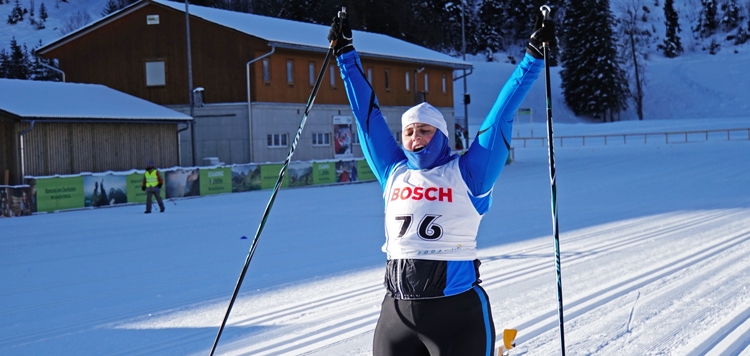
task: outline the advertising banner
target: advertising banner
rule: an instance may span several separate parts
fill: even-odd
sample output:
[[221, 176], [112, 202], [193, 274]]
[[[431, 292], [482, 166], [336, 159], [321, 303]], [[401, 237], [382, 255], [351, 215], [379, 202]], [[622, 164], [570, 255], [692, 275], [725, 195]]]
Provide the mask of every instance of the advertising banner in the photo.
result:
[[89, 175], [83, 176], [84, 202], [84, 206], [89, 207], [95, 207], [127, 203], [127, 180], [125, 175], [115, 175], [109, 174], [107, 175]]
[[356, 162], [356, 165], [358, 173], [358, 181], [364, 181], [375, 180], [376, 178], [369, 165], [366, 160], [362, 159]]
[[[261, 166], [261, 189], [272, 189], [275, 185], [282, 166], [282, 164], [269, 164]], [[282, 183], [281, 188], [285, 188], [289, 186], [288, 181], [289, 183], [288, 175]]]
[[209, 169], [200, 169], [200, 191], [202, 196], [226, 193], [232, 193], [231, 167], [222, 167], [221, 168]]
[[334, 159], [346, 159], [352, 157], [352, 126], [353, 118], [350, 116], [333, 116], [334, 149]]
[[[146, 203], [146, 192], [142, 190], [143, 183], [144, 177], [144, 173], [134, 173], [126, 176], [126, 183], [127, 185], [126, 190], [127, 198], [127, 202], [132, 203]], [[166, 199], [165, 189], [160, 189], [160, 194], [162, 199]], [[164, 172], [158, 171], [160, 177], [164, 180]], [[153, 197], [152, 195], [152, 200], [156, 200]]]
[[28, 186], [0, 186], [0, 217], [15, 217], [31, 215], [33, 211], [32, 204], [32, 189]]
[[335, 162], [314, 162], [313, 165], [313, 180], [315, 185], [322, 184], [328, 184], [335, 183], [336, 179], [335, 172]]
[[261, 166], [255, 165], [243, 165], [239, 166], [235, 166], [231, 167], [232, 183], [232, 192], [242, 192], [262, 189], [261, 186]]
[[335, 163], [336, 181], [338, 183], [343, 183], [354, 182], [358, 181], [358, 172], [356, 162], [355, 160], [349, 160], [345, 161], [341, 160]]
[[85, 206], [84, 205], [83, 176], [77, 176], [79, 177], [59, 178], [60, 177], [39, 179], [36, 180], [37, 211], [42, 212], [49, 212], [57, 210], [80, 208]]
[[305, 186], [314, 184], [313, 173], [313, 167], [312, 162], [294, 162], [289, 165], [285, 180], [290, 187], [294, 187]]
[[181, 168], [179, 169], [164, 172], [166, 193], [169, 197], [174, 198], [193, 196], [200, 196], [200, 174], [198, 168]]

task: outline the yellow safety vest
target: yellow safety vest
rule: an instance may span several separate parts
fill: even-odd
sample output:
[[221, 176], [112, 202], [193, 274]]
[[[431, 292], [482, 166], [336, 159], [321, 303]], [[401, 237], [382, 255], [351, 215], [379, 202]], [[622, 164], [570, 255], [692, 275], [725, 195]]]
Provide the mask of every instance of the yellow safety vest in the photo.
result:
[[146, 187], [156, 187], [158, 184], [157, 170], [155, 169], [150, 172], [148, 171], [145, 172], [146, 183]]

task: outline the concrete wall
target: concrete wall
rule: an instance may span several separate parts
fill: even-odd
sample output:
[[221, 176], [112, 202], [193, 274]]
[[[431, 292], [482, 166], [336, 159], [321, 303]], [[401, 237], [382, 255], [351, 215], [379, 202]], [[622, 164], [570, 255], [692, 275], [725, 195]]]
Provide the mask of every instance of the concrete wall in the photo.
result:
[[[249, 133], [247, 111], [247, 104], [210, 104], [194, 110], [196, 148], [197, 152], [195, 166], [209, 165], [203, 158], [210, 157], [219, 157], [219, 161], [228, 164], [250, 162], [248, 137]], [[189, 129], [180, 133], [180, 165], [184, 167], [192, 166], [191, 134]], [[168, 106], [171, 108], [185, 114], [190, 115], [189, 106]], [[185, 128], [181, 124], [179, 128]]]
[[[208, 165], [205, 157], [218, 157], [220, 162], [227, 164], [281, 162], [285, 160], [304, 113], [305, 104], [267, 103], [252, 103], [252, 131], [249, 127], [247, 104], [241, 103], [232, 104], [211, 104], [195, 109], [196, 166]], [[351, 116], [354, 123], [352, 128], [356, 134], [356, 122], [348, 105], [321, 105], [314, 105], [309, 115], [292, 160], [298, 161], [334, 159], [334, 145], [332, 141], [329, 146], [314, 146], [312, 136], [317, 133], [329, 133], [333, 141], [333, 116]], [[383, 107], [382, 111], [393, 135], [399, 135], [401, 130], [401, 115], [410, 107]], [[190, 129], [180, 133], [180, 166], [191, 166], [191, 156]], [[455, 120], [453, 108], [438, 108], [444, 115], [450, 133], [450, 143], [453, 148], [455, 139], [453, 134]], [[268, 147], [267, 134], [287, 134], [288, 140], [286, 147]], [[357, 158], [363, 157], [360, 144], [353, 144], [352, 157]], [[181, 106], [171, 106], [171, 108], [189, 115], [189, 107]], [[251, 147], [248, 138], [251, 134], [253, 138]]]

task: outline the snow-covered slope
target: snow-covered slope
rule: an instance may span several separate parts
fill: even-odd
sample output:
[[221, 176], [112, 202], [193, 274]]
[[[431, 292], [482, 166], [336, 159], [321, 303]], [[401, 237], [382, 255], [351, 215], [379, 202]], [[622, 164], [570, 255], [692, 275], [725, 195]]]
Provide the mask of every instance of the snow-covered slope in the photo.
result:
[[[102, 13], [108, 0], [69, 0], [65, 2], [58, 0], [34, 0], [35, 8], [35, 19], [39, 21], [39, 8], [43, 2], [49, 16], [45, 24], [45, 29], [37, 30], [29, 21], [29, 14], [26, 15], [23, 22], [14, 25], [6, 24], [7, 19], [13, 8], [15, 1], [6, 1], [0, 7], [0, 48], [9, 48], [10, 42], [14, 37], [19, 45], [26, 44], [29, 49], [33, 48], [41, 40], [43, 44], [47, 44], [60, 37], [60, 31], [68, 20], [70, 16], [74, 16], [80, 12], [87, 12], [93, 21], [102, 17]], [[29, 0], [21, 1], [21, 7], [31, 9]]]

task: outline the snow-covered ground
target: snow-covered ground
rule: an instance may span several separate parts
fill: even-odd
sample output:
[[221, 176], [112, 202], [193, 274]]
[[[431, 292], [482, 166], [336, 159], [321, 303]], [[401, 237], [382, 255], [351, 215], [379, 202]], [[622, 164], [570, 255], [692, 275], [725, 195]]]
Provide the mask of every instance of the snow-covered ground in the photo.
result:
[[[750, 355], [750, 168], [750, 140], [678, 144], [593, 145], [556, 148], [567, 350], [570, 355]], [[143, 206], [105, 208], [0, 220], [0, 355], [205, 355], [209, 352], [251, 242], [252, 237], [271, 192], [257, 191], [168, 202], [164, 214], [143, 215]], [[281, 190], [217, 351], [222, 355], [368, 355], [384, 289], [381, 285], [385, 259], [379, 248], [383, 241], [381, 190], [377, 182], [361, 184]], [[519, 329], [517, 355], [553, 355], [560, 351], [546, 148], [515, 149], [516, 161], [505, 168], [496, 186], [494, 207], [484, 216], [479, 235], [482, 280], [490, 295], [496, 327]], [[707, 119], [705, 129], [716, 128], [716, 123]]]

